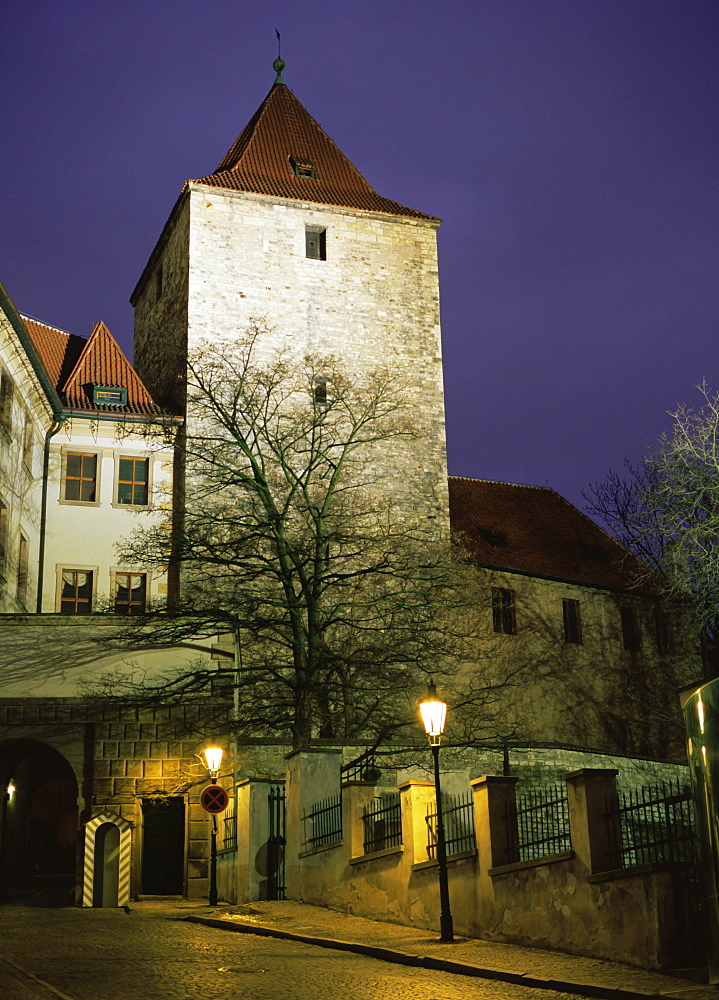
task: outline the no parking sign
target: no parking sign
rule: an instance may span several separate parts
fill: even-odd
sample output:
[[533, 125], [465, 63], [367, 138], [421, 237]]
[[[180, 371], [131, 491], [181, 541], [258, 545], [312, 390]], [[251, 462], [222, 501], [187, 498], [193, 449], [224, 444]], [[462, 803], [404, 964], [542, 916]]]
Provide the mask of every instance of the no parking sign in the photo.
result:
[[207, 812], [215, 815], [221, 813], [227, 808], [229, 801], [229, 796], [226, 790], [220, 785], [213, 784], [204, 788], [200, 795], [200, 803]]

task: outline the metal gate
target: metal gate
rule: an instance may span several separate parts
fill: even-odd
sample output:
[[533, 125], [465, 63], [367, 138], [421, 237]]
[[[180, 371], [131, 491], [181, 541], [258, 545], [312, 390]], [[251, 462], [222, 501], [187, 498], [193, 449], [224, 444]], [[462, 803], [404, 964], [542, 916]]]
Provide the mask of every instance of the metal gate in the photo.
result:
[[268, 798], [269, 820], [268, 859], [267, 898], [271, 900], [282, 900], [286, 899], [285, 868], [285, 788], [281, 785], [273, 786], [269, 788]]

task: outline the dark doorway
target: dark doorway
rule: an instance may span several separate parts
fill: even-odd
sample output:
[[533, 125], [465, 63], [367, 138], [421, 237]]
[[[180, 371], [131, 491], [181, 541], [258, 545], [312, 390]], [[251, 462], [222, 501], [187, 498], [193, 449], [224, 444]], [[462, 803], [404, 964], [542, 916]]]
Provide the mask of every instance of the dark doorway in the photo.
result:
[[78, 828], [77, 783], [73, 769], [65, 757], [51, 746], [36, 740], [19, 739], [7, 741], [0, 745], [0, 789], [2, 793], [0, 804], [0, 893], [5, 898], [33, 895], [39, 904], [54, 905], [72, 902], [75, 877]]
[[142, 799], [143, 825], [142, 880], [142, 893], [146, 895], [183, 895], [184, 889], [185, 802], [180, 796], [154, 799]]

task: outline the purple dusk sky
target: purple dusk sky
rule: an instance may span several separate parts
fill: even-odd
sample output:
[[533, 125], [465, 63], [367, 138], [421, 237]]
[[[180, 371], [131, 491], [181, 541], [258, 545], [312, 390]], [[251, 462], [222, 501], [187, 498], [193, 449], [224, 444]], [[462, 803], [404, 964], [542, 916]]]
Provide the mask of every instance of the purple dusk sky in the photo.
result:
[[636, 460], [672, 422], [666, 413], [680, 402], [700, 403], [694, 387], [703, 377], [718, 390], [717, 355], [719, 193], [719, 5], [713, 0], [318, 0], [291, 4], [281, 0], [70, 0], [5, 0], [0, 33], [2, 231], [0, 278], [21, 311], [85, 337], [101, 318], [131, 354], [132, 312], [128, 299], [185, 179], [211, 173], [269, 90], [280, 28], [287, 85], [381, 194], [445, 220], [439, 232], [449, 468], [451, 474], [551, 486], [581, 507], [581, 490], [630, 458]]

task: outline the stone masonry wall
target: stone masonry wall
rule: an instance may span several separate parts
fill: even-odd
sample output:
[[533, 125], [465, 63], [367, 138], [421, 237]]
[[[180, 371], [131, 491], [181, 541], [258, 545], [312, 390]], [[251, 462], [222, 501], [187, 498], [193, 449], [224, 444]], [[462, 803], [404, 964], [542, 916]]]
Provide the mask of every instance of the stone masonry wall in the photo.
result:
[[[4, 741], [21, 738], [36, 740], [53, 747], [65, 756], [75, 771], [78, 787], [81, 824], [108, 810], [132, 823], [132, 895], [141, 894], [142, 798], [181, 797], [185, 803], [185, 849], [186, 865], [183, 890], [189, 898], [202, 898], [208, 891], [209, 828], [208, 815], [199, 803], [199, 794], [210, 779], [197, 756], [212, 732], [203, 733], [203, 726], [182, 706], [165, 709], [140, 710], [107, 706], [94, 710], [73, 699], [25, 699], [0, 702], [0, 754]], [[87, 739], [87, 723], [93, 727], [94, 745], [91, 775], [83, 742]], [[91, 794], [91, 801], [84, 800], [83, 793]]]
[[[246, 331], [253, 318], [262, 318], [275, 331], [271, 349], [286, 348], [299, 360], [307, 353], [336, 356], [350, 371], [363, 372], [387, 365], [411, 384], [412, 418], [424, 432], [419, 440], [383, 443], [374, 454], [374, 471], [381, 489], [396, 491], [410, 509], [447, 522], [445, 439], [436, 239], [436, 223], [286, 201], [192, 184], [190, 190], [188, 324], [190, 349], [205, 339], [231, 340]], [[308, 259], [305, 254], [305, 227], [326, 229], [326, 260]]]
[[[181, 370], [181, 357], [185, 350], [187, 326], [188, 285], [189, 201], [185, 199], [179, 203], [165, 228], [161, 242], [156, 249], [133, 301], [135, 308], [134, 349], [134, 367], [158, 403], [171, 409], [177, 409], [178, 400], [178, 374]], [[159, 271], [162, 272], [160, 292], [158, 281]]]

